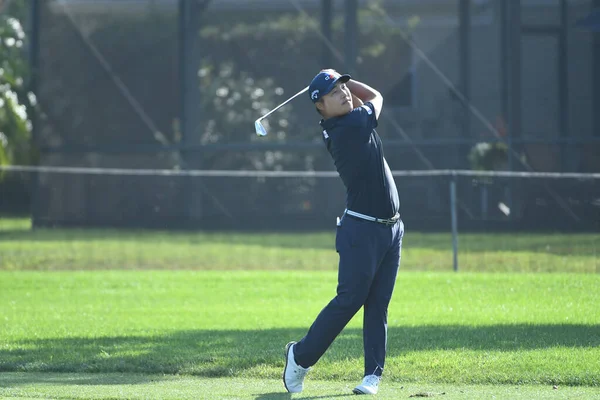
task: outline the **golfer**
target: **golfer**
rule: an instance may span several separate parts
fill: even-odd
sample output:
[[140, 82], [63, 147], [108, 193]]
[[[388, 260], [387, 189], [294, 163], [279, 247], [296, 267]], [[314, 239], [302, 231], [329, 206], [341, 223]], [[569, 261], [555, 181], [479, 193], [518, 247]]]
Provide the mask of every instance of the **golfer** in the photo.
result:
[[400, 262], [404, 226], [399, 214], [399, 199], [396, 186], [383, 152], [382, 142], [376, 130], [384, 99], [379, 92], [365, 84], [351, 79], [350, 75], [341, 75], [333, 70], [322, 70], [311, 82], [308, 92], [322, 118], [320, 122], [324, 143], [347, 190], [346, 209], [338, 220], [335, 244], [339, 259], [337, 295], [320, 313], [304, 337], [298, 342], [289, 342], [285, 349], [286, 360], [283, 375], [284, 385], [288, 392], [301, 393], [306, 372], [316, 363], [355, 314], [364, 306], [363, 334], [364, 352], [364, 380], [352, 391], [357, 394], [376, 394], [384, 368], [387, 342], [387, 310], [392, 294]]

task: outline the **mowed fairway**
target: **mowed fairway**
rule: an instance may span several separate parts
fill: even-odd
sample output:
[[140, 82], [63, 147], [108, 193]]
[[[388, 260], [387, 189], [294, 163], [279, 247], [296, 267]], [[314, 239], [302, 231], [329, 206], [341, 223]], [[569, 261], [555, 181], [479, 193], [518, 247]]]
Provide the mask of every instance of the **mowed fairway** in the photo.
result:
[[[334, 271], [337, 267], [338, 257], [334, 249], [334, 230], [318, 233], [205, 233], [117, 230], [46, 229], [30, 230], [30, 221], [25, 219], [0, 219], [0, 270], [94, 270], [98, 269], [239, 270], [323, 270]], [[600, 273], [600, 234], [460, 234], [459, 239], [459, 262], [461, 271], [484, 272], [573, 272]], [[403, 248], [402, 271], [452, 271], [452, 239], [449, 233], [413, 233], [408, 226]]]
[[[298, 235], [295, 247], [292, 235], [235, 235], [225, 244], [228, 235], [148, 233], [141, 232], [116, 234], [106, 231], [27, 231], [21, 222], [10, 222], [0, 234], [0, 397], [105, 399], [128, 398], [287, 399], [279, 380], [284, 363], [283, 346], [290, 340], [299, 340], [320, 310], [335, 295], [336, 269], [331, 233]], [[428, 260], [418, 258], [432, 249], [411, 244], [407, 234], [403, 263], [412, 264], [411, 272], [400, 272], [389, 312], [389, 354], [380, 399], [406, 398], [416, 394], [441, 396], [445, 398], [600, 398], [600, 275], [592, 273], [599, 262], [592, 250], [598, 243], [598, 235], [581, 235], [582, 262], [575, 268], [562, 267], [571, 256], [557, 250], [543, 253], [558, 260], [541, 271], [564, 271], [552, 273], [506, 272], [514, 268], [509, 266], [499, 272], [450, 272], [428, 271]], [[309, 375], [305, 393], [292, 398], [344, 398], [362, 375], [361, 315], [360, 311]], [[486, 248], [486, 258], [519, 257], [526, 246], [514, 240], [514, 250]], [[305, 265], [301, 260], [304, 254], [313, 261], [326, 256], [334, 265]], [[543, 247], [547, 237], [532, 237], [527, 244], [528, 252]], [[207, 264], [228, 258], [235, 263], [223, 272]], [[216, 257], [220, 250], [209, 251], [212, 242], [229, 249], [227, 256]], [[157, 263], [144, 268], [145, 250], [152, 253]], [[248, 269], [236, 252], [247, 254]], [[120, 264], [130, 257], [135, 266]], [[284, 260], [278, 269], [274, 263]]]

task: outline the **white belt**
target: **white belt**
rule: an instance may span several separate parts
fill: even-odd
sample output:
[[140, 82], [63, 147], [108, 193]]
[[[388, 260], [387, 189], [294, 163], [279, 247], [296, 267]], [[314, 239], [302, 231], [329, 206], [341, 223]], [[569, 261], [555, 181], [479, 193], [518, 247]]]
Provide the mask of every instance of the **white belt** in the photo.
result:
[[382, 223], [382, 224], [391, 225], [395, 224], [399, 219], [400, 218], [399, 213], [396, 213], [392, 218], [388, 219], [382, 219], [370, 216], [346, 209], [344, 213], [357, 218], [358, 218], [373, 222]]

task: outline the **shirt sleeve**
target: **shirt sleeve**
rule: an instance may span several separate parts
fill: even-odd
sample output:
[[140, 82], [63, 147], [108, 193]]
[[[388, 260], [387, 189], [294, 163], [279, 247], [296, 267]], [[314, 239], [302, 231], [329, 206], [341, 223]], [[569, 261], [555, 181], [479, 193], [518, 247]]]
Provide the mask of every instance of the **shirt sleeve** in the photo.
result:
[[335, 148], [346, 148], [359, 145], [368, 142], [374, 129], [378, 124], [374, 107], [369, 101], [361, 106], [354, 109], [349, 113], [341, 117], [336, 118], [335, 128], [328, 132], [331, 137], [331, 141], [335, 143]]
[[378, 125], [375, 111], [372, 103], [368, 102], [354, 109], [349, 113], [344, 116], [339, 118], [336, 131], [338, 131], [333, 140], [342, 146], [347, 145], [364, 143], [368, 141], [374, 128]]
[[342, 118], [344, 125], [352, 126], [356, 127], [365, 128], [369, 130], [369, 131], [377, 127], [378, 123], [375, 110], [373, 104], [370, 102], [366, 102], [361, 106], [354, 109], [349, 114]]
[[361, 112], [365, 112], [367, 115], [367, 122], [371, 128], [375, 128], [378, 126], [378, 122], [374, 106], [371, 102], [367, 102], [360, 107], [358, 108], [362, 109]]

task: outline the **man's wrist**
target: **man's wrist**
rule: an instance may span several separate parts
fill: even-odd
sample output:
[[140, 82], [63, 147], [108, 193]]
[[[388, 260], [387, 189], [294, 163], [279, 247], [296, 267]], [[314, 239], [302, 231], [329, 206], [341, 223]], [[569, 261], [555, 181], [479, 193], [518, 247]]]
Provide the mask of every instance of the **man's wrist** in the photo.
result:
[[372, 93], [368, 90], [366, 90], [365, 85], [355, 80], [351, 80], [347, 82], [347, 85], [351, 92], [363, 102], [363, 103], [369, 101], [372, 97]]

